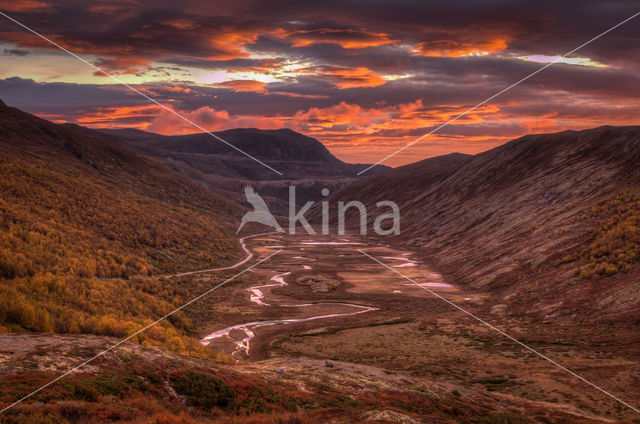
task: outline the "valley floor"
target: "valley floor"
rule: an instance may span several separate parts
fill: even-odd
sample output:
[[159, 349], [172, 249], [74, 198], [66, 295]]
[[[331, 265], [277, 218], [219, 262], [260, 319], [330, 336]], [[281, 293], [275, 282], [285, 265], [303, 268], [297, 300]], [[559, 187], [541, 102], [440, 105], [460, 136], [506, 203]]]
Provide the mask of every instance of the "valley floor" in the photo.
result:
[[[595, 323], [569, 325], [565, 323], [537, 322], [510, 315], [504, 301], [485, 292], [452, 285], [413, 252], [379, 244], [356, 236], [329, 238], [302, 236], [268, 235], [249, 240], [249, 244], [259, 258], [279, 249], [283, 250], [251, 272], [251, 283], [226, 288], [200, 304], [195, 317], [204, 329], [202, 340], [214, 349], [228, 352], [238, 359], [254, 363], [267, 358], [280, 360], [286, 369], [287, 358], [324, 358], [368, 365], [467, 387], [552, 404], [565, 404], [606, 418], [626, 420], [640, 419], [640, 415], [427, 291], [431, 290], [477, 317], [497, 327], [549, 358], [634, 406], [640, 405], [640, 345], [635, 331], [618, 330], [614, 335], [608, 326]], [[359, 249], [383, 263], [387, 267], [364, 255]]]
[[[231, 355], [236, 363], [220, 363], [170, 354], [160, 350], [126, 344], [69, 377], [73, 381], [120, 370], [147, 388], [121, 398], [152, 398], [157, 408], [137, 416], [124, 416], [124, 421], [157, 422], [206, 422], [457, 422], [482, 423], [577, 422], [640, 422], [640, 415], [593, 387], [488, 327], [473, 316], [486, 321], [594, 384], [636, 407], [640, 406], [640, 352], [636, 331], [612, 333], [609, 327], [591, 323], [583, 326], [531, 321], [511, 314], [506, 304], [490, 293], [458, 287], [427, 265], [425, 257], [355, 236], [337, 238], [268, 234], [244, 239], [249, 260], [234, 268], [182, 274], [174, 278], [176, 284], [188, 284], [198, 294], [280, 249], [276, 255], [189, 306], [184, 312], [202, 328], [201, 341], [213, 350]], [[9, 390], [4, 383], [0, 399], [6, 405], [25, 393], [36, 383], [78, 364], [115, 340], [95, 336], [9, 335], [0, 337], [0, 372], [3, 383], [21, 381], [19, 388]], [[219, 376], [234, 388], [239, 399], [232, 411], [221, 406], [203, 411], [170, 388], [173, 375], [187, 369], [205, 370]], [[5, 415], [9, 422], [22, 422], [37, 402], [53, 405], [56, 395], [34, 397]], [[254, 410], [242, 405], [254, 396], [246, 393], [256, 393], [265, 407]], [[99, 422], [97, 412], [89, 418], [80, 413], [76, 422]], [[159, 417], [167, 415], [175, 421], [161, 421]], [[115, 394], [102, 400], [114, 403]], [[127, 405], [132, 411], [141, 406]], [[465, 310], [457, 309], [442, 298]], [[387, 265], [378, 263], [360, 251]]]

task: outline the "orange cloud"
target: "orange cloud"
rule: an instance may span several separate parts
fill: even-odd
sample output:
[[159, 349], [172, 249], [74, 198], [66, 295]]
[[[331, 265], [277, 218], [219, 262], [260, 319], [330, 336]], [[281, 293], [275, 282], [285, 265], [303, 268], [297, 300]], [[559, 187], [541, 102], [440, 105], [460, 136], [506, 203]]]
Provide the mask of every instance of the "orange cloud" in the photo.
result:
[[267, 74], [282, 69], [281, 59], [275, 58], [268, 58], [266, 59], [254, 60], [252, 64], [244, 66], [232, 66], [227, 68], [227, 72], [232, 73], [252, 72], [255, 73]]
[[99, 128], [131, 127], [141, 129], [146, 129], [150, 120], [162, 110], [161, 106], [153, 105], [145, 105], [143, 106], [123, 106], [101, 107], [92, 110], [77, 118], [76, 121], [79, 124]]
[[191, 88], [187, 86], [175, 85], [165, 85], [157, 86], [159, 85], [155, 85], [148, 88], [154, 89], [158, 89], [163, 91], [167, 91], [177, 93], [191, 93], [192, 89]]
[[323, 66], [319, 67], [312, 67], [300, 69], [298, 73], [309, 75], [314, 75], [323, 76], [329, 81], [339, 88], [344, 89], [358, 87], [373, 87], [385, 84], [386, 80], [380, 75], [373, 72], [369, 69], [365, 67], [350, 68], [334, 66]]
[[213, 52], [207, 56], [207, 59], [216, 60], [230, 60], [240, 58], [246, 58], [251, 55], [245, 50], [245, 45], [256, 41], [258, 34], [256, 31], [239, 31], [236, 29], [230, 28], [232, 29], [225, 29], [220, 33], [216, 33], [210, 37], [209, 42]]
[[[486, 33], [485, 31], [474, 28], [470, 28], [461, 33], [443, 33], [431, 34], [427, 36], [427, 40], [423, 41], [418, 44], [416, 54], [423, 56], [448, 57], [459, 57], [473, 55], [481, 55], [497, 53], [505, 50], [513, 37], [510, 35], [502, 33]], [[463, 34], [467, 35], [470, 37], [465, 39]]]
[[[244, 127], [252, 127], [266, 129], [275, 129], [285, 127], [285, 122], [279, 117], [273, 117], [246, 115], [233, 116], [224, 110], [218, 110], [205, 106], [193, 111], [188, 112], [184, 111], [178, 111], [181, 115], [200, 126], [208, 131], [216, 131], [233, 128]], [[168, 135], [197, 133], [201, 131], [189, 123], [177, 116], [165, 110], [161, 110], [145, 128], [150, 131]]]
[[[362, 134], [393, 130], [397, 132], [429, 127], [441, 124], [462, 113], [468, 109], [468, 105], [450, 106], [443, 107], [436, 109], [425, 109], [421, 99], [414, 102], [389, 106], [381, 106], [364, 109], [360, 106], [343, 102], [339, 104], [325, 108], [311, 108], [305, 111], [298, 111], [290, 121], [298, 128], [316, 129], [335, 129], [339, 132], [352, 131]], [[484, 105], [456, 121], [457, 125], [479, 123], [483, 122], [487, 116], [494, 116], [501, 111], [498, 106], [492, 105]]]
[[[114, 52], [110, 55], [110, 58], [101, 58], [94, 62], [95, 65], [114, 75], [128, 74], [133, 75], [137, 74], [142, 69], [150, 64], [149, 60], [143, 57], [133, 55], [129, 56], [119, 56], [120, 52]], [[92, 73], [97, 76], [107, 76], [102, 72], [96, 71]], [[77, 48], [76, 51], [80, 51]]]
[[183, 30], [191, 30], [195, 28], [195, 26], [194, 22], [188, 19], [171, 19], [167, 20], [161, 21], [162, 24], [169, 26], [176, 29]]
[[265, 93], [265, 86], [268, 85], [264, 82], [252, 80], [233, 80], [215, 84], [216, 87], [227, 88], [232, 90], [235, 92], [248, 92]]
[[298, 93], [287, 91], [269, 90], [269, 94], [286, 96], [289, 97], [298, 98], [321, 99], [326, 99], [331, 97], [329, 95], [311, 94], [306, 94]]
[[[286, 120], [289, 127], [319, 139], [341, 159], [353, 162], [374, 162], [421, 136], [432, 128], [445, 122], [467, 110], [469, 105], [446, 106], [435, 109], [426, 109], [420, 99], [414, 102], [396, 105], [384, 105], [368, 108], [352, 104], [343, 103], [325, 108], [313, 108], [303, 111], [299, 111], [290, 119]], [[497, 145], [509, 140], [510, 136], [500, 137], [482, 135], [464, 135], [434, 134], [407, 153], [395, 158], [388, 164], [397, 165], [414, 161], [437, 154], [458, 151], [476, 153], [487, 149], [489, 145]], [[492, 105], [485, 105], [453, 123], [451, 127], [467, 128], [473, 125], [497, 121], [500, 126], [505, 119], [499, 107]]]
[[41, 1], [37, 0], [23, 0], [19, 1], [7, 0], [0, 0], [0, 10], [8, 12], [14, 12], [39, 11], [50, 9], [50, 5], [46, 2]]
[[290, 125], [301, 130], [320, 131], [331, 129], [335, 127], [344, 125], [361, 127], [369, 125], [376, 119], [385, 116], [382, 112], [376, 109], [365, 110], [358, 105], [348, 104], [342, 101], [340, 104], [324, 108], [311, 108], [305, 111], [297, 111], [290, 121]]
[[273, 32], [276, 37], [291, 41], [293, 47], [305, 47], [314, 44], [326, 43], [337, 44], [346, 49], [351, 49], [373, 47], [395, 43], [398, 41], [391, 38], [390, 34], [382, 32], [376, 32], [364, 29], [351, 29], [319, 28], [309, 29], [290, 27], [288, 28], [279, 28]]

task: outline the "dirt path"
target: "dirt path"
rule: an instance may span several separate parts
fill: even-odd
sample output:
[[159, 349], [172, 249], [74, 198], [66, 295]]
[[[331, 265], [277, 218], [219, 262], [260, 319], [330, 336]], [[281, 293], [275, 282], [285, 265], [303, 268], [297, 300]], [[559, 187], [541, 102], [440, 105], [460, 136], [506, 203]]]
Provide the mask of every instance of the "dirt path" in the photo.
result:
[[229, 266], [199, 270], [183, 272], [172, 274], [164, 275], [167, 277], [179, 277], [199, 274], [226, 270], [233, 269], [238, 267], [248, 262], [254, 255], [246, 245], [246, 240], [252, 238], [267, 235], [272, 233], [261, 233], [257, 234], [248, 236], [238, 239], [241, 247], [247, 256], [242, 260], [234, 264]]

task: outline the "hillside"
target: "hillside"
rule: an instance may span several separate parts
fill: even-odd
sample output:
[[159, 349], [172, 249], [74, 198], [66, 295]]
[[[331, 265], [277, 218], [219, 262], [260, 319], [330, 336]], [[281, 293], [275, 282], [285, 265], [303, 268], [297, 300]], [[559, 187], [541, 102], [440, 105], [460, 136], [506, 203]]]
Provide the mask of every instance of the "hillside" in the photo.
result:
[[177, 296], [154, 279], [148, 281], [145, 288], [130, 278], [203, 268], [229, 263], [243, 254], [232, 235], [232, 229], [242, 211], [238, 206], [209, 192], [155, 161], [72, 128], [51, 123], [0, 103], [0, 331], [24, 331], [89, 332], [114, 335], [126, 334], [131, 327], [169, 309]]
[[[459, 153], [450, 154], [427, 159], [407, 165], [391, 169], [380, 170], [376, 174], [347, 186], [334, 194], [329, 200], [359, 200], [368, 205], [374, 207], [375, 203], [384, 200], [393, 200], [402, 205], [436, 188], [441, 182], [466, 163], [471, 160], [473, 156]], [[349, 209], [347, 216], [353, 215]]]
[[[91, 423], [112, 421], [142, 423], [193, 424], [197, 423], [282, 424], [311, 424], [332, 422], [401, 423], [409, 424], [462, 422], [467, 423], [568, 423], [599, 424], [611, 422], [567, 404], [554, 404], [494, 393], [379, 369], [375, 367], [337, 362], [334, 368], [326, 367], [323, 360], [278, 358], [240, 366], [174, 354], [158, 349], [127, 343], [111, 354], [102, 358], [91, 367], [84, 368], [3, 414], [3, 422], [12, 423], [34, 422], [43, 423], [58, 422]], [[51, 369], [65, 369], [69, 363], [80, 363], [100, 352], [105, 346], [116, 342], [114, 338], [46, 335], [22, 336], [0, 336], [0, 368], [3, 372], [0, 401], [11, 402], [19, 395], [52, 379]]]
[[[633, 278], [625, 278], [624, 273], [637, 274], [638, 252], [638, 191], [640, 175], [637, 165], [640, 158], [640, 127], [601, 127], [596, 129], [526, 136], [470, 158], [443, 156], [388, 171], [379, 177], [373, 176], [353, 184], [334, 194], [330, 199], [333, 205], [339, 200], [363, 200], [371, 206], [379, 199], [395, 200], [401, 208], [401, 236], [386, 242], [399, 243], [422, 250], [428, 260], [459, 283], [476, 288], [489, 288], [505, 297], [505, 302], [523, 303], [513, 308], [548, 315], [570, 315], [593, 290], [601, 290], [603, 279], [619, 279], [618, 291], [632, 297], [615, 313], [630, 312], [640, 304], [639, 290], [633, 288]], [[562, 299], [578, 283], [582, 291]], [[606, 290], [599, 295], [616, 297], [615, 293]], [[592, 305], [604, 313], [607, 305]], [[556, 304], [551, 310], [547, 307], [550, 302]]]

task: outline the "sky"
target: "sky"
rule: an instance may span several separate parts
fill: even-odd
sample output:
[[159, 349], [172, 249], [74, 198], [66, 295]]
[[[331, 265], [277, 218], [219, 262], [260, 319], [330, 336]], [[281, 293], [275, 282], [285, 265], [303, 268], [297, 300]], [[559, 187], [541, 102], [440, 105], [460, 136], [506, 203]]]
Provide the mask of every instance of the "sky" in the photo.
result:
[[[287, 127], [318, 139], [341, 159], [356, 163], [373, 163], [430, 131], [637, 12], [640, 4], [633, 1], [517, 1], [495, 0], [459, 1], [354, 0], [292, 1], [100, 1], [0, 0], [1, 11], [210, 131], [241, 127], [272, 129]], [[640, 16], [590, 44], [391, 158], [385, 165], [396, 166], [451, 152], [479, 153], [523, 135], [610, 125], [640, 125]], [[194, 127], [0, 15], [0, 98], [6, 103], [55, 122], [72, 122], [94, 128], [131, 127], [167, 135], [200, 132]]]

